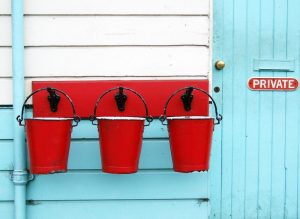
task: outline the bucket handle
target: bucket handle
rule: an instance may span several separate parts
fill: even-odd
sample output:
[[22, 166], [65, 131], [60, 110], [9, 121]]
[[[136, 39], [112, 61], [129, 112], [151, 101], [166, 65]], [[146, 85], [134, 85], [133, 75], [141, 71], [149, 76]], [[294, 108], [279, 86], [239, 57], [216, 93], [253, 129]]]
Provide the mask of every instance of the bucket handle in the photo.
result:
[[103, 93], [97, 100], [95, 104], [94, 109], [93, 115], [90, 116], [90, 122], [91, 120], [93, 125], [97, 125], [99, 124], [93, 122], [96, 120], [96, 114], [98, 107], [99, 103], [104, 96], [111, 92], [115, 90], [124, 91], [122, 90], [127, 90], [133, 93], [139, 97], [142, 101], [144, 105], [145, 109], [146, 117], [145, 117], [147, 122], [149, 122], [144, 126], [149, 126], [150, 124], [153, 120], [152, 116], [149, 116], [149, 113], [147, 105], [145, 100], [139, 93], [134, 90], [133, 89], [120, 86], [121, 87], [115, 87], [108, 90]]
[[23, 114], [24, 116], [25, 105], [28, 100], [35, 94], [41, 91], [47, 90], [49, 93], [50, 94], [56, 91], [64, 95], [69, 101], [72, 107], [73, 112], [74, 116], [73, 119], [75, 123], [71, 126], [73, 127], [77, 126], [80, 121], [80, 117], [76, 115], [76, 113], [74, 105], [70, 97], [64, 92], [55, 88], [47, 87], [43, 88], [41, 88], [31, 93], [25, 100], [22, 107], [21, 115], [18, 115], [16, 119], [19, 123], [20, 126], [24, 126], [26, 125], [21, 122], [24, 120]]
[[199, 91], [205, 94], [211, 99], [215, 109], [216, 118], [217, 122], [213, 123], [216, 125], [220, 124], [220, 123], [222, 119], [223, 118], [221, 114], [218, 113], [218, 111], [216, 103], [211, 95], [204, 90], [196, 87], [191, 86], [189, 87], [185, 87], [180, 89], [176, 91], [172, 94], [171, 94], [166, 103], [164, 107], [164, 110], [163, 115], [160, 116], [159, 119], [162, 123], [163, 125], [167, 125], [167, 124], [163, 122], [166, 120], [167, 116], [166, 117], [167, 112], [167, 108], [170, 101], [175, 95], [184, 90], [189, 91], [190, 93], [194, 90], [195, 90]]

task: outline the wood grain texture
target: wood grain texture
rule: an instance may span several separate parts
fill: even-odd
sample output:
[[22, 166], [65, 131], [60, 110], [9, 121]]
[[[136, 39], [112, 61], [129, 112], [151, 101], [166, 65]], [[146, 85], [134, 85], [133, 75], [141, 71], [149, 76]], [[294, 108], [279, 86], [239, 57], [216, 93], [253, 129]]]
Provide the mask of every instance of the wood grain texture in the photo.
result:
[[[233, 74], [235, 65], [233, 60], [234, 46], [234, 36], [233, 25], [234, 11], [230, 10], [233, 8], [233, 0], [223, 0], [224, 13], [223, 22], [229, 24], [225, 30], [222, 37], [223, 41], [222, 49], [223, 47], [223, 58], [228, 57], [227, 65], [223, 72], [227, 77], [222, 80], [223, 86], [222, 94], [223, 96], [223, 112], [224, 118], [222, 122], [222, 155], [221, 153], [222, 161], [222, 169], [221, 173], [222, 179], [222, 188], [220, 196], [221, 198], [221, 208], [220, 210], [222, 218], [230, 218], [231, 216], [232, 203], [233, 201], [231, 197], [232, 193], [232, 179], [233, 169], [233, 134], [233, 116], [234, 118], [233, 109], [233, 105], [232, 101], [234, 97], [233, 96], [233, 79], [235, 74]], [[225, 98], [232, 98], [230, 102]]]
[[16, 122], [16, 120], [14, 120], [13, 112], [12, 108], [0, 108], [0, 140], [12, 140], [13, 138], [13, 122]]
[[[102, 202], [91, 201], [81, 202], [83, 201], [73, 202], [36, 202], [40, 204], [29, 206], [28, 212], [30, 216], [30, 219], [46, 219], [55, 218], [55, 216], [59, 214], [61, 219], [68, 219], [70, 218], [79, 219], [83, 218], [96, 219], [104, 215], [106, 219], [141, 219], [139, 218], [148, 219], [164, 219], [168, 218], [177, 219], [203, 219], [208, 218], [208, 202], [197, 200], [137, 200], [139, 201], [131, 200], [122, 200], [118, 201], [100, 201]], [[39, 217], [45, 212], [49, 212], [44, 217]]]
[[[245, 104], [246, 96], [248, 89], [243, 82], [247, 81], [247, 75], [245, 74], [247, 71], [247, 60], [244, 58], [247, 54], [248, 50], [242, 50], [239, 48], [245, 48], [249, 37], [244, 33], [246, 29], [244, 25], [247, 20], [247, 0], [242, 0], [238, 1], [233, 1], [234, 7], [240, 10], [233, 10], [233, 15], [236, 19], [233, 25], [234, 32], [233, 39], [233, 54], [239, 54], [234, 56], [232, 59], [232, 63], [240, 63], [238, 64], [234, 64], [233, 69], [234, 72], [231, 83], [232, 87], [232, 97], [234, 99], [227, 104], [232, 104], [232, 133], [233, 131], [232, 140], [232, 179], [232, 189], [231, 194], [232, 204], [232, 209], [231, 214], [232, 218], [245, 218], [245, 206], [244, 202], [245, 198], [245, 168], [246, 146], [245, 148], [246, 140], [246, 123], [241, 123], [245, 118], [245, 114], [247, 105]], [[242, 72], [240, 75], [236, 72]], [[224, 103], [227, 102], [225, 98]]]
[[[285, 154], [286, 148], [286, 130], [290, 128], [286, 128], [286, 118], [287, 114], [286, 111], [287, 107], [286, 102], [286, 94], [282, 95], [282, 93], [274, 92], [273, 97], [273, 130], [272, 161], [271, 180], [272, 178], [271, 187], [271, 194], [276, 193], [276, 198], [273, 199], [271, 205], [271, 218], [285, 218], [285, 200], [286, 192], [285, 165], [285, 161], [286, 157], [281, 155]], [[287, 9], [288, 5], [286, 1], [282, 0], [274, 2], [274, 16], [273, 20], [274, 24], [273, 34], [274, 38], [273, 54], [274, 60], [286, 59], [287, 55], [287, 36], [286, 38], [287, 29], [288, 13]], [[274, 76], [283, 77], [287, 77], [287, 70], [280, 72], [273, 71]]]
[[[208, 46], [209, 40], [209, 18], [206, 16], [187, 16], [183, 17], [177, 16], [25, 16], [25, 46], [95, 46], [138, 45], [201, 45]], [[11, 46], [11, 37], [10, 16], [0, 16], [0, 46]]]
[[[273, 195], [271, 190], [272, 180], [272, 155], [273, 133], [273, 114], [274, 100], [272, 92], [261, 92], [259, 98], [260, 109], [259, 112], [259, 123], [258, 127], [260, 131], [259, 134], [259, 170], [258, 178], [259, 176], [258, 185], [258, 209], [257, 213], [259, 218], [271, 217], [271, 209], [272, 197]], [[269, 25], [273, 23], [274, 16], [274, 11], [273, 9], [274, 5], [274, 1], [265, 1], [261, 3], [259, 12], [260, 16], [260, 26], [261, 34], [259, 38], [260, 42], [260, 59], [271, 59], [274, 55], [273, 51], [274, 41], [274, 29]], [[273, 72], [261, 71], [259, 75], [260, 77], [269, 76], [273, 76]]]
[[12, 105], [13, 101], [13, 96], [12, 98], [13, 92], [12, 83], [12, 79], [4, 78], [0, 78], [0, 93], [4, 94], [6, 95], [0, 95], [0, 104], [7, 105]]
[[11, 40], [12, 42], [11, 36], [12, 38], [11, 27], [11, 16], [0, 16], [0, 46], [11, 46]]
[[[25, 49], [26, 95], [31, 93], [31, 80], [48, 80], [129, 79], [136, 80], [148, 78], [156, 79], [183, 78], [207, 78], [209, 73], [210, 41], [209, 0], [89, 0], [85, 1], [81, 0], [64, 1], [58, 0], [25, 0]], [[70, 171], [68, 173], [43, 176], [39, 174], [28, 186], [27, 218], [32, 219], [46, 219], [55, 217], [66, 218], [119, 218], [124, 219], [153, 218], [192, 219], [209, 217], [208, 182], [208, 173], [179, 174], [173, 172], [169, 146], [167, 129], [157, 121], [145, 129], [139, 173], [131, 175], [109, 175], [101, 172], [97, 129], [91, 125], [89, 121], [84, 121], [74, 129], [69, 162]], [[0, 108], [0, 171], [0, 214], [0, 218], [10, 219], [14, 217], [13, 200], [14, 196], [13, 185], [9, 178], [13, 165], [13, 117], [11, 108]], [[10, 0], [1, 0], [0, 6], [0, 85], [0, 99], [0, 105], [12, 103], [11, 31]]]
[[[27, 215], [28, 219], [54, 219], [58, 214], [60, 219], [81, 219], [83, 218], [96, 219], [104, 215], [106, 219], [113, 219], [117, 218], [122, 219], [141, 219], [139, 218], [148, 219], [164, 219], [168, 218], [177, 219], [204, 219], [209, 217], [209, 205], [207, 201], [197, 200], [119, 200], [111, 201], [107, 200], [97, 201], [41, 201], [29, 200], [27, 207]], [[0, 202], [0, 208], [1, 216], [5, 219], [13, 219], [14, 212], [13, 211], [13, 202]]]
[[[285, 189], [284, 214], [286, 218], [300, 218], [300, 189], [300, 165], [299, 167], [300, 155], [300, 105], [298, 100], [300, 99], [300, 91], [285, 94], [286, 96], [286, 115], [293, 115], [286, 117], [286, 122], [285, 127], [289, 129], [286, 133], [285, 150]], [[300, 5], [299, 5], [298, 1], [292, 0], [287, 6], [288, 13], [287, 16], [287, 35], [286, 39], [288, 43], [286, 48], [287, 56], [287, 60], [295, 57], [300, 57], [300, 49], [299, 34], [300, 20], [294, 18], [299, 16]], [[297, 76], [299, 79], [299, 58], [297, 61]]]
[[12, 201], [14, 198], [14, 186], [10, 179], [11, 173], [11, 171], [0, 171], [0, 180], [1, 184], [0, 189], [0, 204], [3, 201]]
[[[259, 153], [259, 136], [260, 130], [257, 126], [257, 121], [259, 121], [259, 113], [260, 109], [259, 98], [259, 92], [247, 92], [246, 102], [247, 106], [246, 117], [246, 129], [247, 135], [246, 142], [245, 169], [245, 218], [257, 217], [258, 205], [257, 206], [258, 192], [259, 157], [258, 155]], [[260, 3], [260, 0], [254, 0], [252, 1], [248, 1], [247, 15], [247, 23], [248, 27], [247, 32], [248, 35], [246, 49], [247, 47], [247, 51], [248, 61], [246, 62], [247, 72], [246, 76], [249, 78], [253, 76], [253, 67], [252, 63], [249, 59], [252, 57], [259, 57], [259, 30], [260, 16], [252, 16], [252, 14], [256, 14], [258, 9], [257, 8]]]
[[[221, 202], [222, 186], [222, 150], [223, 146], [222, 137], [223, 123], [222, 123], [216, 127], [214, 131], [213, 142], [211, 151], [210, 166], [209, 177], [210, 181], [209, 186], [210, 192], [209, 196], [210, 202], [210, 218], [221, 218], [221, 208], [222, 200]], [[213, 24], [213, 50], [212, 52], [213, 56], [211, 61], [214, 63], [218, 60], [223, 60], [223, 28], [218, 28], [223, 25], [223, 18], [224, 14], [223, 5], [223, 1], [214, 2], [213, 10], [218, 13], [214, 13]], [[212, 92], [213, 97], [218, 104], [219, 113], [223, 115], [223, 72], [221, 72], [215, 68], [212, 68], [212, 74], [213, 76], [211, 80], [213, 87], [219, 87], [221, 91], [218, 93]]]
[[[34, 180], [29, 183], [27, 197], [28, 200], [122, 200], [126, 199], [135, 200], [145, 200], [150, 199], [154, 200], [165, 199], [207, 199], [208, 195], [208, 180], [206, 172], [199, 173], [197, 172], [185, 174], [159, 170], [140, 171], [135, 174], [127, 174], [123, 175], [107, 174], [97, 171], [86, 170], [84, 171], [70, 171], [66, 173], [43, 175], [36, 175]], [[14, 198], [14, 187], [10, 180], [10, 171], [0, 171], [0, 178], [1, 182], [0, 193], [0, 201], [12, 201]]]
[[[208, 61], [209, 57], [209, 50], [207, 47], [189, 46], [180, 46], [170, 47], [166, 46], [154, 47], [130, 47], [72, 47], [28, 48], [25, 51], [25, 73], [27, 77], [57, 77], [71, 76], [75, 77], [94, 76], [192, 76], [206, 76], [209, 71]], [[11, 77], [11, 48], [0, 48], [0, 55], [1, 61], [0, 65], [1, 73], [1, 77]]]
[[13, 201], [8, 201], [6, 202], [0, 202], [0, 207], [1, 217], [5, 218], [6, 219], [14, 219], [14, 205]]
[[[216, 179], [220, 179], [221, 183], [219, 184], [213, 180], [211, 188], [212, 201], [211, 214], [213, 218], [299, 218], [299, 123], [300, 107], [299, 100], [300, 91], [290, 92], [256, 92], [248, 90], [246, 86], [249, 77], [284, 77], [290, 74], [297, 78], [299, 77], [299, 22], [296, 18], [300, 6], [296, 2], [276, 1], [243, 0], [239, 1], [223, 0], [220, 4], [216, 3], [215, 10], [225, 12], [215, 17], [215, 46], [214, 60], [223, 59], [227, 65], [222, 72], [215, 72], [213, 86], [221, 86], [221, 91], [215, 97], [222, 96], [223, 105], [222, 112], [224, 117], [221, 136], [222, 148], [218, 150], [213, 149], [213, 157], [212, 162], [216, 162], [217, 156], [221, 161], [221, 171], [219, 165], [211, 165], [211, 175]], [[295, 67], [295, 72], [275, 71], [265, 70], [257, 71], [253, 69], [253, 59], [268, 60], [296, 60]]]
[[13, 141], [11, 140], [0, 140], [0, 171], [5, 170], [13, 170], [14, 165], [13, 156]]
[[[69, 172], [64, 174], [42, 175], [37, 176], [29, 185], [27, 198], [35, 200], [88, 200], [111, 199], [182, 199], [207, 198], [207, 173], [195, 173], [185, 174], [175, 173], [171, 171], [153, 171], [140, 171], [135, 174], [122, 175], [106, 174], [99, 171], [81, 171]], [[48, 190], [44, 190], [46, 186]]]
[[[193, 14], [200, 15], [207, 15], [209, 12], [209, 0], [146, 0], [142, 1], [138, 0], [74, 0], [70, 1], [64, 0], [62, 4], [62, 0], [27, 0], [25, 6], [25, 14], [33, 14], [37, 15], [50, 14], [58, 14], [62, 15], [69, 14], [93, 14], [115, 14], [134, 15], [132, 14], [146, 15], [150, 14], [163, 15], [175, 14], [182, 15], [189, 15]], [[0, 0], [0, 14], [11, 14], [10, 0]]]

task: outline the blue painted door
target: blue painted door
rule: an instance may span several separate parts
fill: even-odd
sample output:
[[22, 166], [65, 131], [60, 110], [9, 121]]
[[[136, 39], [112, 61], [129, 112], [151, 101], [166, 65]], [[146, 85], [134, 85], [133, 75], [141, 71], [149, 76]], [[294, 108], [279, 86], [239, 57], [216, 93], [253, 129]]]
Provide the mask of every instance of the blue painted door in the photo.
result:
[[221, 71], [213, 69], [213, 87], [220, 87], [220, 92], [214, 92], [214, 96], [221, 105], [224, 118], [221, 128], [216, 130], [211, 165], [211, 217], [219, 218], [300, 218], [300, 180], [299, 161], [300, 91], [290, 92], [280, 92], [250, 91], [247, 87], [247, 82], [250, 77], [295, 77], [299, 79], [300, 32], [300, 7], [299, 0], [214, 0], [214, 27], [213, 38], [214, 48], [213, 63], [220, 59], [225, 61], [226, 67]]

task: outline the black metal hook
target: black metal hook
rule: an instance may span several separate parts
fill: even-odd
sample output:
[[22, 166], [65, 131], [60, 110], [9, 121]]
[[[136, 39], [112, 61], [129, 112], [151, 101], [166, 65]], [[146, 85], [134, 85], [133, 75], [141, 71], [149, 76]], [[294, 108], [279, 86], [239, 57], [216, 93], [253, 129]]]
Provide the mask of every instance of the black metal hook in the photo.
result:
[[[119, 90], [119, 93], [115, 96], [116, 102], [118, 98], [117, 95], [122, 94], [120, 95], [125, 95], [127, 100], [127, 96], [122, 92], [125, 90], [129, 91], [133, 93], [139, 97], [143, 103], [145, 108], [145, 114], [146, 114], [145, 118], [148, 123], [144, 126], [149, 126], [152, 121], [153, 121], [153, 117], [149, 115], [148, 107], [145, 100], [139, 93], [132, 89], [124, 87], [114, 87], [104, 92], [97, 100], [94, 107], [94, 111], [93, 116], [92, 114], [89, 118], [89, 120], [93, 122], [91, 123], [94, 125], [98, 125], [98, 124], [94, 122], [97, 118], [97, 116], [96, 118], [98, 106], [102, 98], [109, 93], [115, 90]], [[125, 109], [125, 102], [124, 104], [124, 108], [123, 112]], [[117, 104], [118, 106], [118, 101]]]
[[[77, 126], [80, 121], [80, 117], [76, 115], [75, 107], [74, 106], [73, 102], [69, 96], [68, 94], [67, 94], [63, 91], [57, 89], [55, 88], [47, 87], [45, 88], [41, 88], [33, 92], [28, 96], [26, 98], [23, 104], [21, 112], [21, 115], [18, 115], [16, 119], [21, 127], [26, 125], [21, 122], [25, 119], [23, 117], [24, 115], [25, 105], [28, 100], [35, 94], [42, 91], [48, 91], [50, 96], [52, 94], [54, 94], [59, 97], [58, 99], [60, 99], [61, 98], [55, 93], [58, 92], [62, 94], [67, 98], [71, 105], [73, 112], [73, 121], [76, 123], [72, 125], [73, 127]], [[48, 99], [50, 103], [49, 97], [48, 98]], [[50, 105], [51, 107], [51, 102]], [[59, 100], [58, 101], [59, 103]]]
[[119, 91], [115, 96], [116, 103], [119, 111], [125, 111], [125, 104], [127, 100], [127, 95], [124, 94], [124, 89], [123, 87], [119, 87]]
[[183, 101], [184, 108], [186, 111], [190, 111], [191, 110], [191, 106], [193, 98], [193, 97], [192, 93], [194, 88], [192, 87], [188, 87], [186, 90], [185, 95], [184, 93], [181, 97], [182, 103]]
[[191, 96], [192, 90], [193, 89], [203, 93], [207, 95], [212, 102], [213, 105], [215, 109], [215, 119], [218, 121], [213, 124], [217, 125], [220, 124], [220, 123], [223, 118], [224, 117], [220, 114], [218, 112], [217, 106], [215, 101], [211, 95], [209, 93], [202, 89], [195, 87], [191, 87], [191, 86], [189, 87], [185, 87], [178, 90], [174, 92], [174, 93], [170, 95], [164, 107], [164, 111], [163, 115], [160, 116], [159, 119], [162, 123], [163, 125], [167, 125], [168, 124], [163, 122], [167, 119], [167, 108], [170, 101], [175, 95], [184, 90], [186, 90], [186, 91], [185, 95], [190, 93]]
[[56, 93], [55, 89], [53, 89], [49, 87], [47, 87], [47, 90], [49, 94], [48, 99], [50, 106], [50, 108], [52, 112], [56, 112], [58, 108], [58, 105], [60, 101], [60, 96]]

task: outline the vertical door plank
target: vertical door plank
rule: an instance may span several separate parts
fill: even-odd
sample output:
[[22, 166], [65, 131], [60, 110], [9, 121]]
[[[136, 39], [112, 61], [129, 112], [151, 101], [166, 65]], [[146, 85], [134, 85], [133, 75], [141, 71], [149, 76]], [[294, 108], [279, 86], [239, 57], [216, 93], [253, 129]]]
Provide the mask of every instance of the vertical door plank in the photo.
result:
[[234, 15], [232, 10], [233, 4], [233, 0], [224, 0], [224, 12], [223, 25], [225, 29], [223, 37], [224, 41], [223, 48], [223, 52], [225, 59], [226, 67], [223, 72], [224, 81], [223, 88], [223, 96], [227, 101], [223, 101], [223, 111], [224, 117], [223, 121], [222, 152], [222, 211], [222, 218], [231, 218], [232, 208], [232, 202], [231, 198], [232, 190], [232, 156], [233, 132], [233, 114], [234, 116], [232, 101], [231, 101], [233, 93], [233, 82], [234, 62], [233, 46], [234, 48], [233, 33], [234, 32], [233, 25]]
[[[246, 103], [247, 107], [247, 113], [246, 117], [247, 122], [246, 127], [246, 155], [245, 159], [246, 165], [245, 172], [246, 170], [245, 181], [245, 218], [257, 218], [258, 177], [258, 170], [259, 166], [258, 162], [259, 142], [259, 130], [258, 126], [259, 122], [259, 93], [248, 90], [247, 95]], [[259, 57], [259, 29], [260, 21], [259, 12], [260, 14], [259, 8], [260, 0], [248, 0], [247, 29], [248, 40], [247, 45], [248, 56], [247, 60], [247, 78], [253, 77], [255, 73], [253, 70], [253, 65], [252, 61], [254, 57]]]
[[[299, 104], [300, 96], [300, 89], [294, 92], [288, 92], [286, 95], [286, 129], [287, 127], [286, 136], [285, 161], [285, 169], [286, 173], [285, 178], [286, 183], [285, 198], [285, 205], [284, 214], [285, 218], [300, 218], [300, 211], [297, 209], [300, 209], [300, 190], [299, 192], [300, 185], [300, 171], [299, 167], [300, 155], [299, 151], [300, 141], [300, 102]], [[295, 72], [288, 75], [300, 79], [299, 65], [300, 49], [300, 45], [299, 41], [300, 37], [300, 20], [296, 18], [299, 18], [300, 5], [298, 0], [289, 0], [288, 3], [288, 8], [287, 37], [287, 59], [292, 58], [296, 60], [296, 67]]]
[[[272, 122], [273, 92], [260, 92], [260, 107], [259, 130], [260, 135], [259, 144], [259, 181], [258, 204], [258, 218], [270, 217], [271, 205], [270, 206], [271, 198], [271, 169], [272, 141], [272, 132], [273, 120]], [[260, 59], [273, 59], [273, 0], [262, 0], [260, 7], [260, 18], [261, 16], [260, 25]], [[272, 76], [272, 73], [262, 71], [259, 76]]]
[[[272, 162], [271, 197], [271, 218], [284, 218], [285, 177], [285, 168], [284, 164], [285, 148], [285, 131], [287, 127], [285, 122], [286, 114], [286, 99], [285, 101], [286, 92], [274, 92], [273, 97], [273, 126], [272, 155]], [[274, 24], [274, 43], [273, 58], [276, 60], [282, 60], [286, 59], [286, 38], [287, 6], [287, 0], [278, 0], [274, 2], [274, 16], [273, 14]], [[286, 72], [275, 72], [274, 76], [282, 77], [286, 77]]]
[[[276, 1], [270, 0], [236, 1], [224, 0], [222, 6], [215, 4], [214, 39], [214, 62], [222, 55], [226, 63], [226, 68], [221, 72], [222, 76], [218, 75], [218, 71], [214, 72], [213, 82], [214, 86], [221, 85], [224, 120], [221, 133], [222, 145], [221, 157], [218, 158], [218, 150], [214, 147], [212, 159], [212, 168], [211, 176], [217, 177], [219, 165], [221, 165], [221, 189], [216, 182], [211, 182], [211, 202], [212, 206], [211, 210], [213, 218], [295, 218], [300, 217], [300, 169], [300, 131], [300, 90], [293, 92], [253, 92], [240, 85], [241, 81], [245, 85], [248, 78], [255, 76], [268, 77], [287, 77], [287, 72], [253, 71], [253, 59], [287, 60], [296, 59], [296, 72], [289, 72], [288, 76], [300, 78], [299, 60], [300, 56], [300, 20], [296, 18], [299, 16], [300, 6], [296, 0], [287, 1], [281, 0]], [[246, 112], [246, 117], [239, 116], [239, 112]], [[217, 15], [216, 7], [223, 11]], [[217, 193], [221, 190], [221, 202]], [[222, 159], [221, 164], [217, 163], [216, 159]], [[242, 100], [242, 107], [236, 104]], [[218, 94], [213, 95], [218, 99]], [[218, 30], [221, 26], [224, 30]]]
[[245, 116], [246, 112], [246, 91], [247, 87], [245, 83], [247, 81], [246, 76], [246, 64], [247, 50], [246, 46], [247, 38], [246, 32], [247, 10], [247, 0], [241, 0], [237, 1], [234, 1], [234, 21], [233, 25], [234, 33], [233, 39], [234, 43], [233, 52], [234, 50], [234, 60], [233, 65], [234, 71], [232, 72], [233, 76], [232, 87], [233, 85], [232, 103], [233, 111], [233, 128], [232, 132], [234, 136], [232, 144], [232, 199], [232, 218], [244, 218], [245, 179], [245, 138], [246, 120]]
[[[221, 203], [222, 181], [222, 176], [221, 178], [222, 170], [222, 130], [223, 122], [220, 126], [215, 127], [214, 134], [212, 149], [211, 153], [209, 177], [210, 181], [210, 195], [211, 217], [217, 219], [221, 219]], [[223, 28], [224, 28], [222, 23], [224, 14], [223, 13], [223, 0], [218, 1], [213, 1], [214, 5], [213, 10], [214, 8], [213, 31], [213, 54], [214, 56], [212, 60], [213, 61], [212, 66], [218, 60], [223, 60]], [[220, 90], [219, 94], [213, 91], [213, 96], [218, 105], [219, 113], [223, 114], [223, 95], [223, 71], [218, 70], [213, 66], [213, 73], [212, 80], [213, 88], [219, 86]]]

